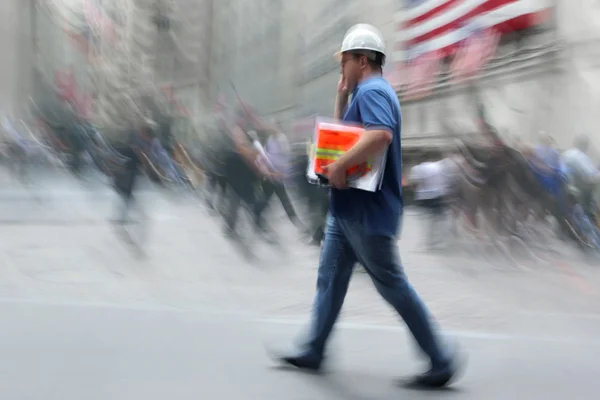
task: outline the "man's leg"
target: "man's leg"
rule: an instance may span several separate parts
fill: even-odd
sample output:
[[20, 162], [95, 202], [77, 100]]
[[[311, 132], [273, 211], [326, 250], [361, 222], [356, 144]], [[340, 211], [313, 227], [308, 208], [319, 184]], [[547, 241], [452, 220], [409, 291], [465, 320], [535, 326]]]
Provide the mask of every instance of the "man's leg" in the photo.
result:
[[451, 380], [456, 371], [451, 357], [444, 348], [434, 329], [434, 325], [430, 318], [428, 310], [407, 279], [401, 264], [395, 237], [364, 235], [362, 227], [344, 223], [342, 227], [350, 241], [359, 261], [370, 275], [378, 291], [387, 302], [394, 307], [405, 322], [422, 351], [428, 356], [431, 362], [431, 370], [417, 378], [416, 383], [429, 386], [443, 386]]
[[205, 196], [205, 201], [207, 205], [210, 209], [214, 209], [214, 199], [216, 194], [217, 184], [217, 178], [215, 174], [209, 173], [207, 177], [206, 188], [208, 189], [208, 193], [210, 193], [210, 198], [207, 196]]
[[431, 248], [436, 245], [441, 241], [441, 237], [444, 233], [441, 229], [441, 218], [443, 217], [442, 200], [439, 196], [430, 200], [429, 204], [430, 220], [429, 234], [430, 244]]
[[329, 200], [327, 196], [323, 196], [323, 198], [319, 199], [318, 212], [316, 216], [317, 220], [317, 228], [313, 235], [313, 239], [314, 243], [320, 245], [324, 237], [324, 234], [328, 210], [329, 208]]
[[273, 185], [275, 194], [279, 199], [287, 215], [290, 220], [297, 228], [302, 229], [306, 229], [303, 225], [299, 220], [290, 199], [286, 189], [283, 183], [278, 182]]
[[582, 197], [581, 195], [582, 201], [582, 206], [586, 215], [593, 221], [595, 217], [594, 203], [593, 198], [593, 189], [588, 187], [586, 187], [582, 192]]
[[275, 187], [272, 181], [266, 180], [262, 180], [261, 184], [263, 195], [258, 199], [256, 201], [254, 208], [254, 214], [255, 222], [258, 227], [263, 227], [263, 213], [267, 206], [271, 198], [275, 191]]
[[424, 239], [423, 241], [425, 249], [429, 249], [432, 245], [432, 238], [433, 226], [432, 228], [433, 220], [431, 208], [431, 199], [421, 199], [416, 201], [416, 203], [422, 213], [422, 218], [424, 226]]
[[353, 268], [356, 262], [356, 258], [350, 244], [341, 230], [337, 220], [330, 216], [328, 218], [324, 244], [321, 252], [317, 282], [317, 288], [313, 304], [312, 320], [309, 338], [306, 342], [303, 350], [300, 354], [289, 357], [284, 357], [282, 361], [301, 368], [318, 369], [324, 357], [326, 343], [337, 319], [345, 298]]
[[227, 180], [225, 177], [217, 176], [216, 179], [216, 184], [215, 193], [217, 196], [217, 198], [223, 198], [227, 189]]
[[[320, 210], [320, 206], [316, 190], [317, 188], [310, 187], [304, 194], [309, 217], [310, 225], [308, 232], [311, 236], [310, 240], [312, 244], [317, 244], [315, 241], [315, 236], [317, 235], [317, 231], [320, 230], [322, 223], [319, 218]], [[324, 233], [320, 232], [319, 235], [319, 240], [319, 245], [324, 236]]]
[[229, 196], [227, 207], [227, 210], [224, 217], [225, 221], [226, 234], [233, 235], [237, 232], [235, 231], [238, 215], [242, 200], [239, 194], [234, 190], [232, 190]]
[[134, 192], [137, 180], [138, 171], [140, 163], [136, 153], [130, 148], [126, 154], [128, 158], [123, 172], [124, 176], [121, 177], [122, 181], [122, 206], [119, 221], [120, 223], [124, 223], [128, 222], [129, 212], [134, 201]]

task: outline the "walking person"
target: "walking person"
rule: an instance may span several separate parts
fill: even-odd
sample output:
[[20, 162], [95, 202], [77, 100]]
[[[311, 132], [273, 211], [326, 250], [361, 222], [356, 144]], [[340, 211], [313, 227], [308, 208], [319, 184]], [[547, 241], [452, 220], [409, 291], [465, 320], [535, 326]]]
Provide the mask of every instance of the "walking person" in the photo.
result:
[[132, 132], [127, 145], [119, 151], [127, 160], [121, 171], [114, 178], [114, 184], [117, 191], [121, 196], [121, 204], [119, 216], [116, 222], [122, 225], [131, 222], [130, 215], [130, 211], [136, 202], [135, 195], [135, 189], [140, 175], [140, 171], [143, 165], [139, 155], [143, 152], [148, 152], [150, 148], [150, 144], [152, 139], [151, 130], [153, 126], [148, 120], [139, 125], [136, 130]]
[[593, 203], [594, 192], [600, 180], [600, 172], [587, 154], [590, 146], [589, 137], [582, 135], [575, 138], [573, 148], [567, 150], [561, 154], [560, 161], [562, 169], [568, 180], [568, 184], [572, 186], [571, 190], [577, 195], [578, 201], [581, 205], [587, 216], [594, 220], [595, 214], [595, 207]]
[[[398, 255], [397, 237], [403, 210], [401, 187], [401, 114], [397, 94], [382, 76], [382, 67], [385, 61], [384, 42], [378, 30], [371, 25], [359, 24], [352, 27], [344, 38], [339, 55], [341, 70], [333, 118], [364, 125], [366, 131], [354, 146], [325, 170], [331, 186], [330, 213], [328, 217], [324, 242], [321, 252], [310, 334], [304, 346], [298, 353], [282, 357], [281, 361], [295, 367], [312, 370], [319, 370], [324, 361], [326, 344], [344, 301], [354, 266], [358, 261], [370, 276], [377, 290], [404, 320], [419, 346], [431, 363], [430, 368], [410, 382], [416, 386], [439, 387], [449, 384], [457, 372], [457, 357], [445, 349], [435, 331], [427, 309], [407, 279]], [[375, 192], [348, 189], [346, 171], [350, 167], [367, 161], [383, 151], [388, 152], [381, 189]], [[348, 103], [350, 92], [353, 99]]]
[[276, 127], [270, 129], [270, 135], [266, 143], [264, 150], [264, 155], [259, 153], [259, 159], [263, 157], [267, 158], [261, 161], [267, 172], [262, 182], [263, 196], [256, 204], [255, 211], [256, 222], [258, 226], [264, 226], [263, 213], [267, 207], [272, 196], [275, 195], [280, 201], [290, 221], [299, 229], [305, 229], [301, 223], [295, 211], [285, 186], [285, 182], [288, 177], [290, 149], [289, 143], [285, 135]]
[[256, 189], [262, 178], [262, 173], [256, 162], [259, 153], [254, 146], [248, 133], [251, 127], [246, 119], [249, 119], [242, 114], [227, 133], [231, 138], [232, 147], [225, 157], [225, 176], [227, 180], [227, 185], [231, 190], [229, 196], [229, 202], [225, 216], [225, 233], [232, 238], [240, 238], [236, 229], [240, 207], [243, 205], [252, 212], [255, 210], [257, 201]]
[[440, 228], [440, 224], [443, 220], [446, 209], [446, 204], [445, 199], [448, 186], [444, 168], [446, 163], [442, 160], [436, 161], [433, 160], [424, 162], [413, 167], [408, 178], [409, 182], [415, 186], [415, 199], [420, 207], [424, 209], [428, 219], [428, 228], [426, 232], [426, 247], [431, 249], [443, 240], [444, 230]]

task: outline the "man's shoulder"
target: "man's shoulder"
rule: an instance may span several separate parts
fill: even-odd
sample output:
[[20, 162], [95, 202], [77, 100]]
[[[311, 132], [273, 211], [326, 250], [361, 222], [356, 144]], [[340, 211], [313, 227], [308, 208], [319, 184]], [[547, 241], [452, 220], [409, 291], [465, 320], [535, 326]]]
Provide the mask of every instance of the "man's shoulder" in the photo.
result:
[[375, 101], [377, 102], [382, 101], [389, 104], [393, 109], [400, 109], [400, 105], [398, 97], [393, 88], [383, 79], [372, 79], [361, 85], [356, 95], [357, 102], [370, 101]]
[[287, 137], [284, 133], [280, 133], [277, 138], [277, 139], [280, 143], [284, 143], [285, 144], [289, 143], [289, 141]]
[[571, 156], [577, 155], [580, 151], [579, 150], [575, 148], [571, 148], [563, 152], [562, 155], [566, 157]]
[[371, 93], [376, 92], [380, 94], [387, 95], [394, 92], [388, 82], [383, 79], [377, 78], [373, 78], [375, 79], [370, 79], [362, 84], [359, 88], [357, 92], [357, 97], [365, 94], [371, 92]]

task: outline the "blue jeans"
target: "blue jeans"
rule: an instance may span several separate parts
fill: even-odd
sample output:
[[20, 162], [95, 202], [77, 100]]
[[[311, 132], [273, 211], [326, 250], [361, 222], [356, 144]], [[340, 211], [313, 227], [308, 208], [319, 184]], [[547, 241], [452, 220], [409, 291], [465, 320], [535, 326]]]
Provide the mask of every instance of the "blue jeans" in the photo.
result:
[[368, 273], [381, 296], [395, 309], [405, 322], [421, 349], [430, 359], [433, 367], [445, 367], [450, 361], [434, 331], [434, 327], [425, 306], [407, 279], [400, 261], [396, 237], [367, 235], [361, 221], [352, 221], [328, 216], [324, 245], [321, 252], [316, 291], [313, 308], [311, 332], [306, 347], [308, 355], [323, 359], [326, 342], [338, 317], [348, 289], [350, 279], [356, 262], [360, 262]]

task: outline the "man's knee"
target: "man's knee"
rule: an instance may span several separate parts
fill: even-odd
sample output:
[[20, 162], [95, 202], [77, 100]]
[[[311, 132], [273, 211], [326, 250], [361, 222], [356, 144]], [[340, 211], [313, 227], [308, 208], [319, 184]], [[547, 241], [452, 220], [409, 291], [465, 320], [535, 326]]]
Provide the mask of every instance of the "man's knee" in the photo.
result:
[[386, 285], [398, 279], [404, 279], [404, 273], [401, 265], [396, 243], [395, 242], [396, 238], [385, 236], [374, 235], [372, 236], [367, 236], [364, 241], [364, 249], [361, 253], [361, 261], [373, 279]]

